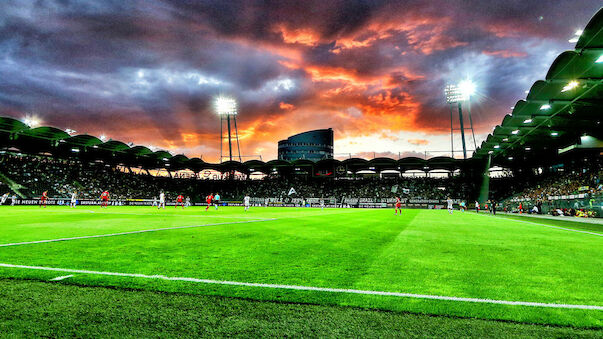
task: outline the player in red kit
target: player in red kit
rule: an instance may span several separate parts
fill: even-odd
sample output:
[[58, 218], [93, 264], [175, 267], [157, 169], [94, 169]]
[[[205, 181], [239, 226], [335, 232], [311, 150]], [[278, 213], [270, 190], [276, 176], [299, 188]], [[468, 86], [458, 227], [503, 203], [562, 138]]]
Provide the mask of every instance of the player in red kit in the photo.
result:
[[182, 195], [178, 195], [176, 201], [175, 208], [177, 208], [180, 204], [184, 210], [184, 197]]
[[401, 216], [402, 213], [401, 208], [401, 199], [398, 197], [396, 197], [395, 208], [395, 215], [397, 215], [399, 210]]
[[100, 197], [101, 201], [101, 208], [106, 207], [104, 208], [108, 207], [109, 197], [109, 192], [107, 191], [103, 191]]
[[207, 211], [211, 205], [214, 198], [213, 193], [209, 193], [211, 194], [206, 197], [207, 206], [205, 211]]
[[47, 191], [44, 191], [40, 199], [40, 207], [42, 207], [42, 205], [45, 209], [47, 205], [48, 195]]

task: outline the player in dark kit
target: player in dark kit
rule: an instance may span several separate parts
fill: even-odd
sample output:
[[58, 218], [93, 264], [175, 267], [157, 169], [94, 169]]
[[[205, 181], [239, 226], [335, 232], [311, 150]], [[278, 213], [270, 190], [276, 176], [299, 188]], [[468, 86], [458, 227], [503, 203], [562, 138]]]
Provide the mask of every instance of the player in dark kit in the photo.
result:
[[101, 201], [101, 208], [106, 207], [104, 208], [108, 207], [109, 197], [109, 193], [108, 191], [104, 191], [101, 195], [100, 197]]
[[396, 197], [395, 208], [395, 215], [397, 215], [399, 210], [400, 216], [401, 214], [401, 199], [398, 197]]
[[214, 198], [213, 193], [209, 193], [211, 194], [206, 197], [207, 206], [205, 211], [207, 211], [212, 204]]
[[47, 205], [48, 195], [47, 191], [44, 191], [40, 199], [40, 207], [42, 207], [46, 208]]
[[184, 204], [184, 197], [182, 195], [178, 195], [176, 201], [175, 208], [176, 208], [180, 205], [184, 210], [185, 205]]

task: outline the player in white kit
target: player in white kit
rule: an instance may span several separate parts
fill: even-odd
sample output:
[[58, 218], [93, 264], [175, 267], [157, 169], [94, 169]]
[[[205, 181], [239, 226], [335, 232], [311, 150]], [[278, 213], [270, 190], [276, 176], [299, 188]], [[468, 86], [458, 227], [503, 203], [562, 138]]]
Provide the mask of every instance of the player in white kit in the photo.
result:
[[453, 200], [449, 197], [448, 196], [447, 202], [447, 206], [449, 214], [452, 214], [453, 212]]
[[70, 204], [70, 208], [74, 208], [76, 207], [77, 199], [77, 191], [74, 191], [72, 194]]
[[4, 205], [4, 204], [8, 198], [9, 197], [9, 193], [4, 193], [6, 194], [2, 195], [0, 202], [0, 205]]
[[159, 199], [159, 205], [158, 203], [157, 207], [159, 210], [162, 206], [164, 210], [165, 208], [165, 196], [164, 192], [160, 192]]
[[250, 198], [247, 194], [244, 198], [244, 203], [245, 209], [243, 210], [247, 211], [249, 210], [250, 204]]

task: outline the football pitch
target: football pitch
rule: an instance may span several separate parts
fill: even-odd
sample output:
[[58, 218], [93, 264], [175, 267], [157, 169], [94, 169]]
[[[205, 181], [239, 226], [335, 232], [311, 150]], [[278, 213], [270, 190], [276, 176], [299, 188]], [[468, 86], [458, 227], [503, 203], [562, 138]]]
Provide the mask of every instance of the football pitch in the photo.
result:
[[171, 207], [161, 210], [150, 207], [110, 207], [106, 209], [83, 206], [74, 209], [53, 206], [43, 209], [36, 207], [0, 207], [0, 278], [25, 279], [88, 286], [107, 286], [142, 290], [243, 298], [257, 300], [347, 306], [384, 310], [590, 328], [603, 328], [603, 226], [563, 220], [503, 217], [455, 211], [451, 216], [444, 210], [405, 210], [401, 216], [395, 216], [392, 209], [328, 209], [256, 207], [245, 213], [242, 207], [222, 207], [218, 210], [193, 207], [184, 210]]

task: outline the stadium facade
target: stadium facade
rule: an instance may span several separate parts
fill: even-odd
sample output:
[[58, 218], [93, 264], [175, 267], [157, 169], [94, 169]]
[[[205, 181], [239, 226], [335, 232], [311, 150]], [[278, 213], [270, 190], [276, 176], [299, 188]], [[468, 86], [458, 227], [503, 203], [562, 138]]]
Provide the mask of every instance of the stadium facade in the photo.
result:
[[291, 161], [303, 159], [316, 162], [320, 160], [329, 159], [333, 159], [333, 152], [334, 136], [332, 128], [309, 131], [297, 134], [278, 142], [278, 159], [281, 160]]

